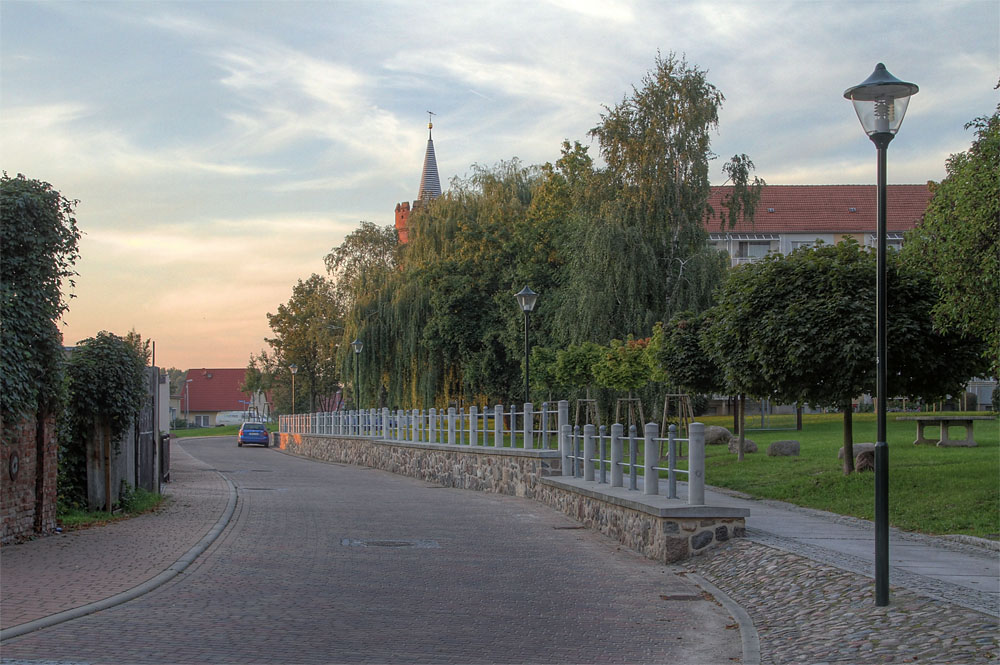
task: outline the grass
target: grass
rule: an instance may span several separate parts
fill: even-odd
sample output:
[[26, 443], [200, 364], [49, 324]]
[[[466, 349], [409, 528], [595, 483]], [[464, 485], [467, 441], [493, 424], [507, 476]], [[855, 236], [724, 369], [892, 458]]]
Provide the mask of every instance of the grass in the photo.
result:
[[97, 511], [86, 511], [82, 509], [60, 505], [57, 520], [64, 530], [69, 531], [99, 526], [140, 515], [157, 509], [165, 499], [163, 495], [145, 490], [137, 487], [131, 494], [126, 506], [117, 512]]
[[[974, 436], [979, 445], [973, 448], [955, 447], [915, 446], [916, 422], [896, 421], [891, 413], [887, 423], [887, 436], [890, 452], [889, 502], [890, 524], [904, 530], [935, 534], [964, 534], [1000, 540], [1000, 427], [997, 420], [975, 422]], [[746, 455], [743, 464], [723, 446], [708, 446], [706, 452], [706, 480], [708, 484], [740, 491], [756, 497], [782, 500], [799, 505], [872, 520], [874, 511], [874, 473], [843, 474], [837, 454], [842, 444], [842, 416], [838, 414], [805, 415], [802, 431], [754, 431], [747, 434], [758, 446], [760, 452]], [[875, 414], [854, 414], [854, 442], [874, 442], [876, 429]], [[798, 439], [801, 451], [799, 457], [767, 457], [766, 450], [769, 443], [784, 439]], [[703, 422], [732, 428], [732, 417], [705, 417]], [[932, 436], [932, 430], [927, 427], [926, 436]]]

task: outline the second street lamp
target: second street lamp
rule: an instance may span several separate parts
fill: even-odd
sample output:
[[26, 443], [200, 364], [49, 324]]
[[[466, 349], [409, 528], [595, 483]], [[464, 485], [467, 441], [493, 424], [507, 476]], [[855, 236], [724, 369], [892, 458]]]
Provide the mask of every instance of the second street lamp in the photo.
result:
[[292, 415], [295, 415], [296, 410], [295, 405], [295, 376], [298, 370], [297, 364], [292, 363], [289, 367], [292, 379]]
[[910, 97], [919, 90], [917, 85], [899, 80], [890, 74], [882, 63], [878, 63], [874, 71], [868, 79], [844, 91], [844, 97], [851, 100], [865, 132], [877, 148], [877, 222], [876, 339], [877, 362], [876, 393], [877, 428], [875, 452], [875, 566], [876, 606], [888, 606], [889, 598], [888, 450], [886, 430], [887, 373], [886, 194], [886, 150], [902, 122]]
[[529, 330], [528, 319], [529, 313], [533, 311], [537, 300], [538, 294], [533, 291], [526, 285], [521, 291], [516, 294], [518, 304], [524, 313], [524, 373], [525, 377], [524, 382], [524, 399], [525, 403], [530, 402], [529, 375]]
[[363, 343], [358, 337], [350, 344], [355, 354], [355, 384], [354, 388], [355, 396], [355, 409], [360, 410], [359, 370], [359, 366], [360, 354], [363, 348]]

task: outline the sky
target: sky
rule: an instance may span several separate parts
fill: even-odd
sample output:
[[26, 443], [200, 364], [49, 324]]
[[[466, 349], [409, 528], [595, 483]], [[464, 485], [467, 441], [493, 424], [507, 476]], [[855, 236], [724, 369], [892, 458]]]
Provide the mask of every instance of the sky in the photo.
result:
[[323, 258], [363, 221], [392, 225], [395, 204], [416, 198], [427, 138], [427, 111], [434, 111], [434, 142], [442, 183], [515, 156], [527, 165], [556, 161], [563, 140], [578, 140], [600, 156], [587, 132], [653, 68], [657, 53], [675, 53], [700, 68], [726, 97], [713, 143], [713, 183], [722, 184], [721, 165], [733, 154], [746, 153], [768, 184], [874, 184], [876, 155], [843, 91], [867, 78], [879, 61], [893, 74], [920, 87], [888, 152], [889, 183], [920, 183], [944, 178], [947, 156], [968, 149], [974, 134], [963, 125], [996, 109], [1000, 76], [1000, 3], [995, 0], [830, 1], [538, 0], [451, 2], [422, 1], [32, 2], [0, 0], [0, 169], [50, 183], [77, 204], [76, 218], [83, 234], [70, 308], [62, 323], [67, 346], [106, 330], [122, 335], [133, 329], [156, 342], [157, 364], [165, 368], [244, 367], [270, 333], [266, 315], [288, 300], [296, 281], [325, 271]]

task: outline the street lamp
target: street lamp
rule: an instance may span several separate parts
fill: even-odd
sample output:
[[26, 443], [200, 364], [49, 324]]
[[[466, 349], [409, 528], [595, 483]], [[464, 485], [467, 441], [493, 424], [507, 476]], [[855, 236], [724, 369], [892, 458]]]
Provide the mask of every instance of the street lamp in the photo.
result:
[[185, 428], [190, 427], [190, 394], [189, 385], [194, 379], [189, 379], [185, 381], [186, 412], [185, 413]]
[[292, 363], [289, 367], [291, 373], [292, 381], [292, 415], [295, 415], [296, 410], [295, 395], [295, 376], [298, 370], [297, 364]]
[[526, 285], [521, 291], [516, 294], [518, 304], [524, 313], [524, 350], [525, 382], [524, 397], [525, 403], [530, 402], [529, 377], [529, 331], [528, 314], [534, 310], [538, 295]]
[[359, 372], [359, 360], [360, 354], [363, 348], [363, 343], [358, 337], [350, 344], [355, 354], [355, 383], [354, 387], [356, 404], [355, 405], [356, 410], [360, 410]]
[[851, 100], [864, 130], [877, 149], [877, 329], [876, 333], [877, 365], [876, 399], [877, 429], [875, 452], [875, 562], [876, 606], [889, 605], [888, 448], [886, 437], [887, 363], [887, 298], [886, 275], [886, 153], [888, 145], [899, 129], [910, 97], [918, 92], [919, 86], [894, 78], [880, 62], [869, 78], [844, 92], [844, 97]]

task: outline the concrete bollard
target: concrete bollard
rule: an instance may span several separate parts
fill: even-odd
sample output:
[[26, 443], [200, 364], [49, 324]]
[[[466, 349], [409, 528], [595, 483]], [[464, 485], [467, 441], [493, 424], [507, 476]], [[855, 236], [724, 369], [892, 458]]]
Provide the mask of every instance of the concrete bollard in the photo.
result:
[[494, 433], [495, 431], [494, 447], [498, 448], [502, 448], [504, 444], [503, 423], [503, 405], [497, 404], [494, 408], [493, 417], [494, 415]]
[[659, 455], [657, 440], [658, 428], [655, 423], [646, 423], [644, 430], [644, 494], [649, 495], [658, 495], [658, 473], [654, 468], [657, 463]]
[[469, 440], [470, 446], [478, 445], [478, 408], [475, 406], [470, 406], [469, 415]]
[[568, 423], [561, 426], [560, 431], [560, 445], [562, 472], [562, 476], [573, 476], [571, 462], [571, 451], [570, 446], [572, 435], [572, 429]]
[[533, 441], [533, 427], [534, 423], [533, 412], [533, 407], [532, 403], [524, 403], [523, 428], [523, 435], [524, 449], [529, 450], [534, 448]]
[[671, 424], [668, 429], [668, 498], [673, 499], [677, 499], [676, 482], [676, 441], [677, 427], [675, 424]]
[[456, 441], [456, 411], [455, 407], [449, 407], [447, 412], [448, 444], [455, 445]]
[[688, 501], [689, 505], [705, 505], [705, 424], [696, 422], [689, 425], [689, 474]]
[[623, 447], [622, 438], [623, 426], [620, 424], [613, 424], [611, 428], [611, 487], [623, 487], [623, 470], [622, 466], [623, 456]]
[[594, 468], [593, 463], [595, 443], [594, 440], [595, 427], [592, 423], [584, 426], [583, 445], [583, 474], [584, 480], [590, 481], [594, 481]]

